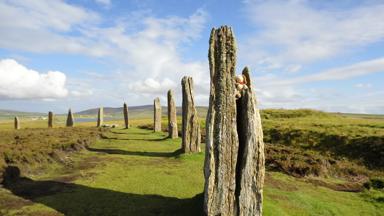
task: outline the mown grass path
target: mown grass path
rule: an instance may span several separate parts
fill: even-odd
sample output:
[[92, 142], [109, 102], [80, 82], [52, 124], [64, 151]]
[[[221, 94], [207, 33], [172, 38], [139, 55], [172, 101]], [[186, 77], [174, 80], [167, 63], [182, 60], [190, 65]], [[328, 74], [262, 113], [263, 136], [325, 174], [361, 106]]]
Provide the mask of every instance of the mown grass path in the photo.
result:
[[[87, 150], [72, 155], [72, 163], [65, 166], [52, 165], [43, 173], [35, 173], [26, 177], [7, 189], [0, 189], [0, 215], [85, 215], [104, 215], [108, 216], [117, 215], [201, 215], [203, 199], [202, 195], [204, 183], [203, 172], [204, 153], [185, 155], [179, 153], [181, 139], [172, 140], [167, 138], [165, 133], [158, 133], [134, 127], [127, 130], [123, 129], [114, 129]], [[265, 192], [265, 215], [381, 215], [384, 211], [383, 192], [356, 193], [339, 192], [307, 183], [301, 180], [278, 173], [267, 173]]]

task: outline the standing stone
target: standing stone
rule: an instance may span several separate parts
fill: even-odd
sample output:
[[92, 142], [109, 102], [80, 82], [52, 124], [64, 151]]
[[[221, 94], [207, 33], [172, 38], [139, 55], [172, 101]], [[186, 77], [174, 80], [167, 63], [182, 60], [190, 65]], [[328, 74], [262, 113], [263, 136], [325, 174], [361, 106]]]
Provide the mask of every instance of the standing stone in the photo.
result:
[[236, 101], [235, 96], [235, 82], [236, 48], [235, 39], [231, 28], [225, 26], [218, 29], [213, 29], [210, 36], [209, 55], [210, 77], [211, 75], [209, 105], [206, 123], [206, 154], [204, 168], [205, 181], [204, 204], [205, 213], [210, 216], [213, 215], [248, 215], [262, 215], [262, 190], [264, 178], [264, 146], [259, 111], [256, 107], [256, 100], [250, 82], [249, 72], [246, 68], [242, 73], [246, 77], [248, 88], [241, 92], [242, 97]]
[[195, 107], [193, 91], [193, 81], [192, 77], [183, 77], [181, 84], [182, 84], [182, 148], [183, 152], [187, 153], [192, 152], [200, 152], [200, 143], [201, 139], [200, 130], [200, 125], [199, 120], [197, 115], [197, 111]]
[[53, 128], [53, 112], [49, 111], [48, 116], [48, 128]]
[[161, 116], [162, 114], [160, 100], [161, 99], [157, 98], [154, 101], [154, 131], [157, 132], [161, 131]]
[[236, 121], [235, 80], [234, 82], [236, 58], [236, 48], [235, 39], [231, 29], [227, 27], [222, 27], [221, 29], [212, 29], [209, 44], [209, 61], [211, 82], [210, 83], [210, 92], [209, 105], [206, 122], [206, 152], [204, 169], [205, 179], [204, 210], [208, 216], [215, 215], [236, 215], [236, 203], [235, 195], [236, 183], [235, 179], [235, 175], [238, 147], [238, 139]]
[[265, 162], [263, 136], [260, 114], [257, 105], [256, 97], [251, 85], [251, 82], [248, 68], [243, 69], [243, 76], [245, 76], [248, 83], [248, 89], [243, 90], [241, 98], [237, 100], [237, 126], [239, 141], [239, 148], [236, 172], [237, 177], [236, 180], [236, 192], [237, 206], [239, 215], [262, 215], [263, 188], [265, 172]]
[[97, 127], [101, 127], [103, 123], [103, 107], [100, 107], [98, 111], [97, 126]]
[[177, 119], [176, 111], [176, 107], [172, 90], [169, 90], [167, 95], [168, 101], [168, 127], [169, 137], [173, 139], [178, 138]]
[[71, 111], [71, 109], [69, 109], [67, 118], [66, 125], [68, 127], [73, 127], [74, 125], [74, 119], [73, 115]]
[[124, 103], [123, 107], [124, 121], [126, 130], [127, 129], [129, 128], [129, 124], [128, 111], [128, 107], [126, 103]]
[[14, 119], [14, 127], [16, 130], [20, 129], [20, 121], [18, 117], [16, 116]]

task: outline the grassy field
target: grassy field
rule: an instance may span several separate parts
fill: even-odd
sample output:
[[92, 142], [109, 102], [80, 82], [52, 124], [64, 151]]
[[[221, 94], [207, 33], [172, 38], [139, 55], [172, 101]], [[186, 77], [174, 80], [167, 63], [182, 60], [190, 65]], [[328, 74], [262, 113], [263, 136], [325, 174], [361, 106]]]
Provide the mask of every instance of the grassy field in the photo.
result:
[[[100, 140], [88, 147], [88, 149], [72, 155], [67, 165], [46, 166], [34, 172], [29, 173], [20, 180], [0, 190], [0, 215], [153, 215], [201, 215], [202, 209], [202, 195], [204, 182], [202, 169], [204, 157], [204, 153], [189, 155], [182, 155], [178, 150], [180, 146], [180, 139], [172, 140], [166, 138], [166, 134], [161, 132], [157, 133], [134, 127], [127, 130], [117, 128], [104, 134]], [[277, 172], [267, 172], [264, 201], [265, 215], [380, 215], [384, 210], [384, 192], [379, 190], [373, 190], [356, 193], [337, 191], [308, 182], [308, 179], [291, 177]]]
[[[183, 155], [178, 150], [182, 141], [166, 139], [166, 132], [154, 133], [150, 130], [152, 120], [147, 112], [143, 117], [130, 119], [131, 128], [127, 130], [120, 128], [97, 130], [95, 122], [78, 122], [75, 128], [64, 128], [65, 116], [56, 116], [56, 123], [54, 129], [47, 129], [47, 120], [40, 119], [22, 118], [22, 129], [17, 131], [13, 130], [13, 122], [9, 120], [0, 121], [0, 167], [6, 164], [20, 168], [23, 178], [0, 189], [0, 215], [190, 215], [199, 215], [202, 211], [203, 174], [202, 167], [205, 154]], [[384, 210], [384, 173], [379, 163], [384, 161], [383, 141], [384, 119], [363, 115], [330, 114], [311, 110], [263, 110], [262, 117], [266, 146], [266, 158], [267, 172], [264, 191], [265, 197], [264, 207], [265, 215], [381, 215]], [[123, 125], [122, 118], [105, 122], [109, 124]], [[162, 127], [166, 130], [167, 120], [164, 115]], [[75, 115], [75, 118], [93, 118], [96, 116], [83, 116]], [[200, 126], [205, 127], [202, 117]], [[375, 156], [372, 161], [369, 156]]]

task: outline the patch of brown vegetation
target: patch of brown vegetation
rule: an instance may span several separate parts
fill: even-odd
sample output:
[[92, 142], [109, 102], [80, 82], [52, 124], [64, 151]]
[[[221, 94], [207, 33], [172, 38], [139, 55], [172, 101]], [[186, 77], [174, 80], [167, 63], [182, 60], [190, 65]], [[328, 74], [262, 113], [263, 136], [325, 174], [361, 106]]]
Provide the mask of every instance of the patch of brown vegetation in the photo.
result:
[[[17, 197], [10, 197], [12, 196], [3, 197], [5, 193], [2, 193], [4, 194], [0, 196], [0, 208], [3, 209], [19, 209], [25, 206], [32, 205], [33, 203], [32, 201], [24, 199]], [[1, 211], [0, 214], [1, 216]]]
[[276, 144], [266, 144], [266, 168], [270, 170], [280, 171], [289, 175], [296, 177], [316, 176], [319, 177], [335, 177], [347, 180], [351, 182], [355, 182], [359, 180], [363, 177], [367, 177], [379, 171], [371, 171], [364, 166], [363, 166], [342, 158], [338, 159], [329, 154], [321, 153], [317, 151], [304, 149], [299, 147], [294, 147]]
[[292, 184], [288, 184], [284, 182], [277, 179], [273, 178], [271, 174], [267, 172], [265, 176], [265, 180], [264, 181], [266, 185], [266, 186], [279, 189], [279, 190], [290, 191], [296, 191], [300, 189], [296, 186]]
[[363, 182], [355, 182], [337, 183], [330, 183], [317, 179], [313, 179], [309, 178], [304, 181], [307, 182], [314, 184], [313, 185], [325, 187], [336, 191], [353, 192], [362, 192], [364, 189]]
[[0, 131], [0, 158], [0, 183], [3, 182], [3, 173], [5, 168], [9, 165], [16, 165], [21, 168], [28, 165], [49, 163], [53, 162], [57, 162], [65, 164], [70, 163], [67, 154], [81, 150], [95, 142], [100, 135], [108, 129], [96, 128], [59, 128], [41, 129], [24, 129], [12, 131]]

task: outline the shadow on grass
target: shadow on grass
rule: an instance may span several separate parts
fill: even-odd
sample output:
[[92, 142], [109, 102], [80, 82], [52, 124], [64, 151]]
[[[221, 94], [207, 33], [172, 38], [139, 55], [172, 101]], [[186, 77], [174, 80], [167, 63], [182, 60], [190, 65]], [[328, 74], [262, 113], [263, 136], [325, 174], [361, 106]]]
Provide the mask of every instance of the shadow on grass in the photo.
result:
[[53, 181], [37, 181], [27, 178], [13, 179], [11, 184], [6, 184], [5, 187], [16, 195], [32, 201], [36, 203], [40, 203], [66, 215], [76, 216], [97, 215], [144, 215], [203, 215], [203, 195], [199, 194], [192, 198], [184, 199], [180, 199], [172, 197], [166, 197], [158, 195], [145, 195], [126, 193], [98, 188], [94, 188], [76, 184]]
[[102, 139], [106, 139], [119, 140], [134, 141], [163, 141], [169, 138], [170, 137], [156, 138], [151, 139], [141, 138], [125, 138], [113, 137], [103, 136]]
[[[153, 133], [153, 131], [147, 131], [145, 132], [131, 132], [128, 134], [139, 135], [147, 135]], [[126, 132], [112, 131], [109, 133], [118, 134], [127, 135], [128, 133]], [[129, 129], [124, 129], [126, 128], [120, 130], [129, 131]]]
[[128, 155], [137, 156], [159, 157], [176, 157], [183, 153], [182, 150], [182, 149], [175, 150], [174, 152], [148, 152], [142, 151], [144, 152], [138, 151], [131, 151], [116, 149], [101, 149], [97, 148], [87, 147], [86, 149], [89, 151], [110, 154]]

